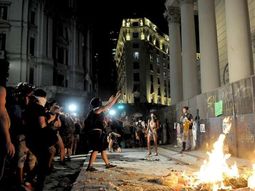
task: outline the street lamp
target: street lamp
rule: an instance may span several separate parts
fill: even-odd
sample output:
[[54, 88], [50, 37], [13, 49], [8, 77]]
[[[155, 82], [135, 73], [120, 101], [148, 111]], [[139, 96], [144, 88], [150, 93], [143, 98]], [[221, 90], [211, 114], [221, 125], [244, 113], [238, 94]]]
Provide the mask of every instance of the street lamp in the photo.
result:
[[114, 109], [110, 109], [109, 111], [109, 115], [114, 116], [116, 115], [116, 111]]
[[73, 112], [77, 111], [77, 105], [72, 103], [72, 105], [71, 103], [68, 107], [69, 111]]

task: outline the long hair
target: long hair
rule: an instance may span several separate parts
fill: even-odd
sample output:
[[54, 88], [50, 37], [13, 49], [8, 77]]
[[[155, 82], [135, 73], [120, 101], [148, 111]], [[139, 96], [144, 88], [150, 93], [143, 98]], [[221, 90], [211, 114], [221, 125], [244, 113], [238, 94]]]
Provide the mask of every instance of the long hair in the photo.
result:
[[0, 59], [0, 68], [1, 66], [0, 75], [0, 86], [6, 87], [6, 84], [8, 80], [9, 74], [9, 62], [7, 60], [1, 59]]

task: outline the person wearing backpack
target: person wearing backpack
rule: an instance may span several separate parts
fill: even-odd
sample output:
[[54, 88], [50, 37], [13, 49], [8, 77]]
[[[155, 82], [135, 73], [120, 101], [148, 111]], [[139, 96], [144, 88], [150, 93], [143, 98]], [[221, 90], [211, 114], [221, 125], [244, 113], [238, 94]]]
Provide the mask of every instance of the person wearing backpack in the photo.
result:
[[93, 98], [90, 103], [92, 109], [89, 113], [85, 120], [85, 127], [88, 134], [89, 140], [92, 150], [91, 156], [88, 164], [87, 171], [97, 171], [97, 169], [93, 167], [93, 165], [96, 160], [96, 159], [98, 152], [102, 152], [101, 153], [102, 158], [105, 163], [106, 168], [109, 168], [116, 167], [116, 165], [113, 165], [109, 162], [106, 150], [107, 150], [108, 147], [106, 130], [105, 128], [107, 125], [107, 120], [104, 113], [108, 110], [116, 103], [119, 98], [121, 94], [120, 92], [117, 92], [115, 96], [111, 96], [108, 101], [105, 105], [102, 105], [102, 101], [98, 98]]

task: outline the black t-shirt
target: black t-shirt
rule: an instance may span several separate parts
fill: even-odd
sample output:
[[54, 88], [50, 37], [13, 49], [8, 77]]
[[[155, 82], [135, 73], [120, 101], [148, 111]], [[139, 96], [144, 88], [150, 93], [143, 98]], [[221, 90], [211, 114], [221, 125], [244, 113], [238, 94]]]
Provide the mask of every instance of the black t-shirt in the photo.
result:
[[103, 112], [99, 114], [96, 114], [94, 110], [91, 110], [88, 115], [84, 122], [86, 131], [90, 131], [96, 129], [100, 129], [104, 131], [105, 131], [104, 122], [105, 118], [105, 114]]
[[42, 128], [39, 122], [39, 118], [41, 117], [45, 117], [46, 120], [46, 112], [44, 107], [38, 104], [34, 103], [28, 106], [26, 111], [25, 112], [25, 118], [27, 127], [29, 131], [29, 134], [39, 133]]

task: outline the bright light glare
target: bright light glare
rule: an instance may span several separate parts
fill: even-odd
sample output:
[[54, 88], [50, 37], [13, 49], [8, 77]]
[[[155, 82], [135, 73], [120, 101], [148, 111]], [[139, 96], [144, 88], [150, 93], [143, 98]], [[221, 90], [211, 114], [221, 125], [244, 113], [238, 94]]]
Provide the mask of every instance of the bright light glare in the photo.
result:
[[118, 105], [118, 107], [116, 108], [120, 109], [124, 109], [124, 105]]
[[69, 111], [74, 112], [77, 110], [77, 105], [73, 104], [70, 104], [68, 107]]
[[112, 116], [116, 115], [116, 111], [114, 110], [109, 110], [109, 114]]

